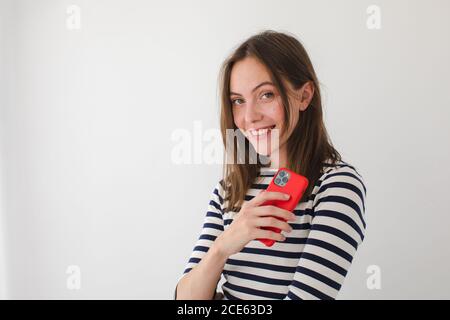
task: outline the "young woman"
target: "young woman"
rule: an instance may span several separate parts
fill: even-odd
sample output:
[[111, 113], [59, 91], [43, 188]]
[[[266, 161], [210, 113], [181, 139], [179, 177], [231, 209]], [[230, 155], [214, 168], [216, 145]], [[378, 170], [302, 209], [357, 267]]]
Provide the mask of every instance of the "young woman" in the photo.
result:
[[[224, 176], [213, 191], [201, 234], [175, 290], [175, 299], [334, 299], [340, 290], [357, 249], [364, 239], [365, 229], [365, 206], [366, 188], [362, 177], [353, 166], [344, 161], [332, 145], [323, 122], [319, 83], [309, 57], [301, 43], [294, 36], [269, 30], [251, 37], [238, 47], [222, 66], [220, 87], [221, 97], [221, 129], [225, 144], [227, 128], [238, 130], [246, 138], [245, 163], [225, 163]], [[309, 186], [293, 213], [262, 203], [271, 199], [285, 199], [283, 193], [262, 192], [280, 167], [286, 167], [308, 178]], [[270, 161], [268, 165], [261, 157], [251, 163], [249, 154], [252, 149]], [[278, 241], [271, 247], [266, 247], [258, 238], [268, 238]], [[281, 229], [282, 234], [260, 228], [267, 225]], [[276, 130], [280, 133], [278, 141], [274, 141], [271, 133]], [[220, 292], [216, 288], [223, 274], [224, 280]], [[238, 144], [234, 144], [232, 151], [237, 154]], [[284, 218], [287, 222], [274, 217]]]

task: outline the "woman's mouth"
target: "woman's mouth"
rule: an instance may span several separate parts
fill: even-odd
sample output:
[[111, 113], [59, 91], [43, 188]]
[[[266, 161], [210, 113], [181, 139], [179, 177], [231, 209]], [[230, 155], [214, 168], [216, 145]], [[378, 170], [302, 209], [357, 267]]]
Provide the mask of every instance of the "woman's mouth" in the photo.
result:
[[275, 125], [271, 125], [273, 126], [262, 127], [264, 128], [253, 129], [249, 129], [248, 131], [251, 136], [258, 137], [265, 136], [269, 134], [271, 130], [275, 128], [277, 126]]

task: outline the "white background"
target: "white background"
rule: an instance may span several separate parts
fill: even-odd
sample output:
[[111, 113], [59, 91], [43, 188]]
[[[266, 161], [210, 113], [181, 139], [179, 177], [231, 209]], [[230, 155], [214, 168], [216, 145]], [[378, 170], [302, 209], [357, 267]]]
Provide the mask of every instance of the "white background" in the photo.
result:
[[[194, 121], [200, 120], [203, 130], [218, 128], [219, 112], [217, 80], [220, 65], [233, 48], [250, 36], [265, 29], [290, 32], [300, 39], [309, 53], [322, 86], [326, 124], [333, 143], [349, 163], [353, 164], [364, 177], [367, 188], [367, 232], [365, 241], [359, 248], [338, 299], [449, 298], [450, 271], [450, 211], [447, 204], [450, 175], [449, 121], [450, 117], [450, 4], [449, 0], [415, 1], [407, 0], [275, 1], [111, 1], [1, 0], [0, 5], [0, 148], [0, 297], [34, 299], [86, 299], [99, 298], [172, 299], [176, 281], [182, 273], [200, 230], [212, 190], [221, 176], [221, 165], [195, 164], [176, 165], [171, 159], [173, 131], [184, 128], [193, 132]], [[72, 4], [81, 7], [81, 30], [68, 30], [66, 8]], [[374, 3], [381, 8], [381, 30], [367, 29], [367, 8]], [[369, 290], [366, 285], [370, 265], [379, 265], [381, 272], [381, 290]], [[81, 289], [69, 290], [66, 284], [70, 264], [81, 268]]]

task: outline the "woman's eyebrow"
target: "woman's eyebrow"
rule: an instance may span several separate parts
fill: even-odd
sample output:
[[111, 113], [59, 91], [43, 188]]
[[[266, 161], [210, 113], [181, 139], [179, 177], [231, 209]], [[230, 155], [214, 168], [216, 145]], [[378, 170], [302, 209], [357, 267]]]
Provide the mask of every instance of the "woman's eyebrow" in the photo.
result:
[[[256, 87], [252, 89], [252, 93], [260, 87], [267, 84], [272, 85], [273, 85], [273, 83], [269, 81], [265, 81], [261, 83], [256, 86]], [[230, 91], [230, 95], [241, 95], [241, 94], [233, 92]]]

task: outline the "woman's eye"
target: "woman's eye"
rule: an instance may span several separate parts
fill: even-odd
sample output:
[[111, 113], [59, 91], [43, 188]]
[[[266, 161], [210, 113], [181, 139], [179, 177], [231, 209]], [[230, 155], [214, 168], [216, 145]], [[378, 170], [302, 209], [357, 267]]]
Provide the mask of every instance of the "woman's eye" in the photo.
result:
[[267, 96], [272, 97], [273, 97], [274, 94], [271, 92], [267, 92], [262, 95], [263, 96], [269, 95]]
[[243, 100], [241, 99], [233, 99], [232, 101], [231, 99], [231, 104], [234, 105], [241, 105], [236, 103], [236, 101]]
[[[266, 100], [267, 99], [269, 99], [273, 97], [274, 95], [275, 94], [271, 92], [268, 92], [264, 93], [261, 97], [267, 96]], [[238, 99], [240, 98], [237, 99], [233, 99], [232, 98], [231, 103], [234, 107], [234, 105], [238, 105], [242, 104], [242, 102], [240, 103], [237, 101], [242, 101], [242, 99]]]

